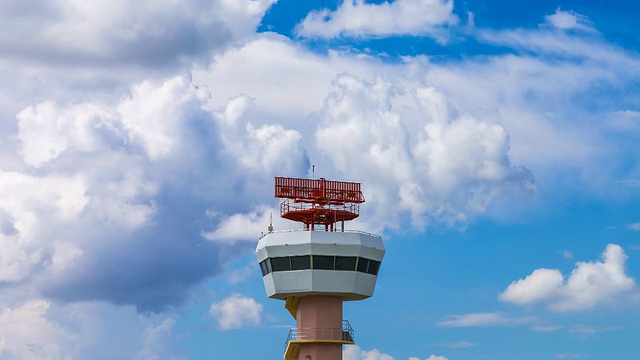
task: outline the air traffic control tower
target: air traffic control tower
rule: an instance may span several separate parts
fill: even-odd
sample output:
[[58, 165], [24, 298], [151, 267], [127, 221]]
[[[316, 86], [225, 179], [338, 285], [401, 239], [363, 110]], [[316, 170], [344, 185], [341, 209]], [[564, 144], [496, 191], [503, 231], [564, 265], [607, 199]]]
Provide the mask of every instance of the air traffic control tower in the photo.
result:
[[270, 225], [268, 233], [261, 237], [257, 245], [256, 254], [262, 272], [264, 284], [268, 297], [285, 301], [285, 307], [296, 321], [296, 327], [291, 329], [285, 344], [284, 360], [342, 360], [342, 344], [354, 344], [354, 332], [348, 321], [343, 319], [343, 301], [361, 300], [372, 296], [385, 249], [380, 236], [358, 231], [348, 231], [344, 229], [344, 222], [359, 217], [359, 205], [365, 201], [359, 183], [311, 179], [275, 177], [275, 197], [285, 199], [280, 205], [281, 217], [304, 224], [302, 230], [273, 231]]

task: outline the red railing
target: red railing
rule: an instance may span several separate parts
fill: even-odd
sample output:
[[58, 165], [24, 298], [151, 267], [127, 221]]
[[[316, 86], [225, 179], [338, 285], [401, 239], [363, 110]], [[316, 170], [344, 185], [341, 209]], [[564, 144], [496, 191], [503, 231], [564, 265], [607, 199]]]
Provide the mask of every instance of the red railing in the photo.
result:
[[304, 223], [307, 230], [314, 230], [316, 225], [325, 225], [325, 230], [334, 231], [334, 223], [353, 220], [359, 216], [359, 204], [365, 201], [364, 197], [360, 189], [361, 184], [356, 182], [330, 181], [323, 178], [317, 179], [275, 177], [274, 196], [285, 199], [280, 205], [280, 211], [281, 217], [294, 221]]
[[[316, 209], [321, 209], [314, 206], [314, 204], [296, 202], [288, 199], [285, 200], [280, 203], [280, 212], [281, 216], [292, 211], [306, 211]], [[358, 215], [360, 205], [357, 203], [348, 203], [340, 205], [334, 205], [328, 208], [330, 213], [332, 211], [339, 212], [343, 212], [341, 211], [352, 213]]]
[[275, 177], [275, 197], [292, 199], [298, 202], [333, 203], [363, 203], [365, 200], [360, 188], [362, 184], [354, 182], [334, 181], [327, 180], [323, 178], [317, 179], [289, 178], [281, 177]]

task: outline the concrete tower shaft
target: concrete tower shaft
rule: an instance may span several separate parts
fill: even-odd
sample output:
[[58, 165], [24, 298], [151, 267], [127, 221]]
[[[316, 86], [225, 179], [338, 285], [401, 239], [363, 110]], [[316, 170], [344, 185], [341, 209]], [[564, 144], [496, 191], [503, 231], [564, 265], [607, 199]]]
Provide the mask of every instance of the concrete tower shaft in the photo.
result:
[[[296, 323], [296, 329], [299, 340], [307, 340], [309, 341], [300, 343], [300, 349], [296, 358], [303, 360], [309, 356], [313, 359], [342, 359], [342, 344], [352, 344], [354, 340], [344, 333], [343, 326], [343, 312], [342, 299], [337, 296], [313, 295], [300, 298], [297, 310]], [[291, 352], [295, 351], [293, 346], [291, 346]]]

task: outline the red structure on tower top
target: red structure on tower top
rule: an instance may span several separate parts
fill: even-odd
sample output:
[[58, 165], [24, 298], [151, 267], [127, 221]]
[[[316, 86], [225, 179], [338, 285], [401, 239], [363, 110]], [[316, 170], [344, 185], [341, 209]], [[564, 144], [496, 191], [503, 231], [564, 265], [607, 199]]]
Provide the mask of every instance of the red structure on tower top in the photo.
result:
[[361, 184], [356, 182], [330, 181], [323, 178], [317, 179], [275, 177], [275, 197], [286, 199], [280, 205], [281, 217], [291, 220], [304, 223], [306, 230], [314, 230], [316, 224], [325, 226], [325, 230], [334, 231], [334, 223], [352, 220], [359, 216], [359, 204], [366, 202], [360, 188]]

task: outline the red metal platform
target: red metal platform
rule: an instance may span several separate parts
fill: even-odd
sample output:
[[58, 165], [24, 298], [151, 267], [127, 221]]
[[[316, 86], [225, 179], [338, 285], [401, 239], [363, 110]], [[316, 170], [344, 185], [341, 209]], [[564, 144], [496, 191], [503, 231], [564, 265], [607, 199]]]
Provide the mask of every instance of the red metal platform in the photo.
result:
[[340, 181], [330, 181], [323, 178], [317, 179], [275, 177], [275, 197], [286, 199], [280, 205], [281, 217], [291, 220], [305, 223], [305, 229], [314, 229], [315, 224], [324, 225], [326, 230], [333, 230], [335, 223], [352, 220], [359, 216], [359, 204], [365, 201], [364, 197], [360, 189], [361, 183]]

